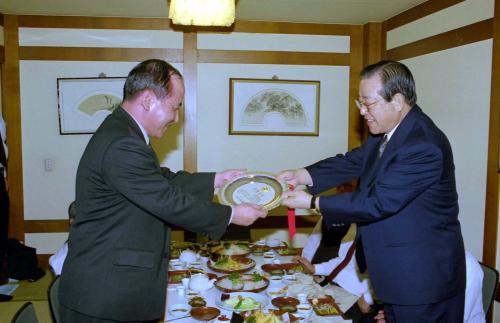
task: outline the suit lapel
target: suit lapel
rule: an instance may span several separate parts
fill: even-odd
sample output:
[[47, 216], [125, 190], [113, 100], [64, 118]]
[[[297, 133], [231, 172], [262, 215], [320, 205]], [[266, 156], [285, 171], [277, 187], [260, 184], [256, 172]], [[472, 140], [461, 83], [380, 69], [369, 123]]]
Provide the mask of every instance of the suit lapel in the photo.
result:
[[380, 161], [378, 157], [378, 149], [381, 139], [382, 141], [382, 136], [371, 136], [373, 142], [368, 150], [367, 158], [365, 164], [361, 178], [361, 183], [360, 181], [361, 186], [365, 188], [371, 185], [372, 182], [379, 167]]
[[389, 156], [400, 147], [402, 146], [410, 134], [418, 118], [418, 116], [422, 114], [422, 111], [416, 104], [408, 113], [402, 121], [387, 144], [384, 153], [380, 159], [382, 161]]
[[370, 186], [379, 172], [380, 167], [384, 160], [400, 147], [401, 147], [413, 128], [418, 117], [421, 113], [421, 110], [416, 104], [409, 112], [405, 118], [404, 118], [387, 144], [383, 154], [379, 159], [378, 154], [378, 148], [383, 136], [372, 137], [375, 142], [369, 150], [367, 159], [361, 179], [361, 186], [366, 188]]

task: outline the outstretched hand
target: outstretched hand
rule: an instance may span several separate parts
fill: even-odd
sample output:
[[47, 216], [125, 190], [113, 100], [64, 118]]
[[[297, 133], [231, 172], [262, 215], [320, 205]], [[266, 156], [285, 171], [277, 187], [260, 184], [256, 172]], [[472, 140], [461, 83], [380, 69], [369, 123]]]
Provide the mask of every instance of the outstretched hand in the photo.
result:
[[265, 218], [267, 215], [267, 210], [263, 207], [259, 205], [255, 204], [247, 203], [243, 203], [233, 207], [233, 213], [231, 223], [244, 226], [248, 226], [255, 222], [259, 218]]
[[227, 182], [239, 176], [241, 176], [247, 174], [247, 170], [243, 169], [231, 169], [216, 173], [214, 183], [214, 188], [220, 188], [224, 186]]
[[282, 204], [290, 208], [304, 209], [308, 209], [309, 208], [311, 203], [312, 195], [304, 191], [285, 191], [282, 195]]
[[277, 177], [278, 180], [294, 186], [301, 185], [311, 185], [313, 184], [312, 179], [310, 175], [306, 169], [302, 168], [298, 169], [292, 170], [285, 170], [279, 173]]

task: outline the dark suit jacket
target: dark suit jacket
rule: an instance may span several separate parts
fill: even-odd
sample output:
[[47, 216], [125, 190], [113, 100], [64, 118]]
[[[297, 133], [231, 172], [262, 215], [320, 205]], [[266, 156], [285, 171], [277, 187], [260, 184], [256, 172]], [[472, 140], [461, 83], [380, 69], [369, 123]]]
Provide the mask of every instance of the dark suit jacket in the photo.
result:
[[231, 215], [230, 207], [212, 203], [214, 179], [214, 173], [201, 173], [191, 174], [184, 172], [173, 173], [168, 168], [161, 168], [154, 152], [146, 143], [139, 127], [129, 114], [120, 107], [108, 116], [91, 139], [82, 157], [78, 168], [76, 184], [76, 218], [70, 229], [68, 255], [63, 267], [60, 288], [60, 301], [67, 307], [90, 316], [116, 320], [151, 320], [161, 317], [165, 308], [167, 264], [169, 254], [170, 226], [176, 225], [198, 233], [208, 234], [212, 239], [217, 239], [224, 233]]
[[363, 242], [366, 263], [375, 292], [380, 299], [388, 303], [406, 305], [428, 304], [443, 300], [465, 289], [465, 254], [458, 216], [458, 197], [456, 191], [452, 151], [447, 138], [418, 106], [414, 106], [396, 129], [380, 159], [377, 154], [381, 136], [370, 136], [364, 145], [346, 154], [326, 159], [306, 168], [312, 176], [314, 185], [310, 189], [313, 194], [355, 179], [360, 178], [360, 187], [354, 192], [320, 198], [320, 208], [327, 224], [338, 222], [355, 222], [359, 224], [358, 233]]

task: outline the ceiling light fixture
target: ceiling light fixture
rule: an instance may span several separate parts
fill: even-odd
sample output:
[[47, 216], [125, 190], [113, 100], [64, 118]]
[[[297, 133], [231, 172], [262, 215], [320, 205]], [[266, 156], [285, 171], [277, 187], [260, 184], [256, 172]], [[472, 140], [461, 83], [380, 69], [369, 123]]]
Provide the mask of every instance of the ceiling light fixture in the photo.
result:
[[170, 0], [169, 17], [173, 22], [175, 24], [186, 25], [209, 26], [230, 26], [234, 23], [235, 17], [235, 0]]

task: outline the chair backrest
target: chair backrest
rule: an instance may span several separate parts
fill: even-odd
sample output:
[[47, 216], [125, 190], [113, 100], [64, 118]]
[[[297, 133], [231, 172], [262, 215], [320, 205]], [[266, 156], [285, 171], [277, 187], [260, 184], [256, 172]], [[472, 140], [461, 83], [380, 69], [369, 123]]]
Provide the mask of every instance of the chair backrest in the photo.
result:
[[59, 288], [60, 276], [57, 276], [50, 285], [48, 289], [48, 299], [53, 321], [56, 323], [60, 322], [59, 311], [60, 310], [59, 303]]
[[487, 265], [480, 263], [482, 269], [484, 273], [483, 283], [482, 287], [483, 301], [483, 306], [485, 315], [487, 316], [492, 305], [495, 297], [496, 289], [499, 278], [499, 274], [497, 270]]
[[11, 323], [39, 323], [36, 314], [33, 304], [31, 302], [27, 302], [17, 311], [12, 320]]

